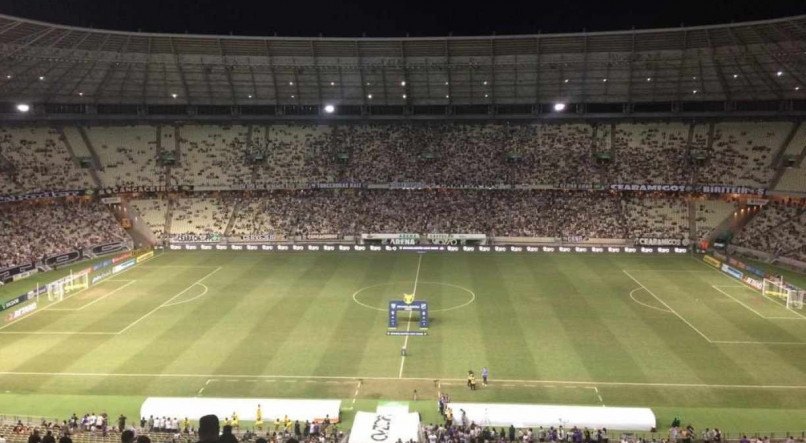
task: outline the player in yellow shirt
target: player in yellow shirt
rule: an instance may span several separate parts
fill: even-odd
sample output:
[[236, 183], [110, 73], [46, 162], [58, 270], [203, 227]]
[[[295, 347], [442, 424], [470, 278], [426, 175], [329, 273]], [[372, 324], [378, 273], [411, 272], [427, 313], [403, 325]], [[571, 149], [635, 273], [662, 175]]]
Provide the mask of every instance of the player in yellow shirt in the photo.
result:
[[261, 431], [263, 430], [263, 424], [264, 424], [263, 420], [263, 416], [261, 406], [262, 405], [258, 404], [256, 412], [256, 420], [255, 424], [257, 429]]
[[290, 431], [291, 429], [292, 421], [289, 419], [287, 415], [285, 415], [284, 418], [284, 423], [285, 431]]
[[281, 425], [279, 416], [278, 418], [276, 418], [274, 426], [274, 430], [275, 432], [279, 432], [280, 425]]
[[232, 426], [234, 430], [238, 431], [239, 429], [239, 421], [238, 417], [237, 412], [233, 412], [232, 417]]
[[232, 423], [229, 417], [225, 417], [225, 426], [231, 426], [232, 424]]

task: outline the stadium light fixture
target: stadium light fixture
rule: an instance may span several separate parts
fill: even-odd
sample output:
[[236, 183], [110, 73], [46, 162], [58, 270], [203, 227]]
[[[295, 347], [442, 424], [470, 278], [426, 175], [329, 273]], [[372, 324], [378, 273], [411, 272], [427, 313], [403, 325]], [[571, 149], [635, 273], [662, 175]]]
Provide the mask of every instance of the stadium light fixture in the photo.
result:
[[795, 86], [795, 91], [799, 91], [801, 88], [800, 86]]
[[371, 100], [373, 97], [373, 96], [371, 93], [367, 95], [367, 98]]
[[445, 96], [446, 99], [449, 99], [450, 97], [447, 93]]
[[402, 94], [402, 98], [405, 99], [407, 98], [407, 94]]
[[6, 77], [6, 79], [11, 79], [12, 77], [12, 75], [11, 74], [7, 74]]
[[779, 77], [783, 76], [784, 72], [780, 70], [778, 72], [777, 70], [776, 76]]
[[609, 80], [607, 78], [603, 78], [602, 81], [602, 82], [606, 82]]
[[293, 81], [289, 81], [289, 86], [293, 86], [294, 84], [294, 82]]
[[335, 106], [331, 104], [327, 104], [324, 108], [325, 113], [331, 114], [335, 112]]
[[564, 83], [569, 83], [570, 80], [567, 78], [565, 80], [564, 78]]
[[171, 96], [174, 100], [175, 99], [178, 97], [178, 94], [176, 93], [172, 93]]
[[253, 97], [250, 93], [248, 96], [249, 99], [252, 99]]
[[699, 91], [696, 89], [695, 88], [692, 92], [693, 94], [697, 94]]
[[483, 85], [486, 85], [484, 86], [488, 85], [488, 81], [484, 80], [486, 81], [483, 81]]
[[739, 75], [734, 73], [733, 76], [734, 79], [737, 79]]
[[45, 76], [40, 76], [37, 78], [41, 81], [44, 81], [45, 80]]
[[486, 98], [490, 97], [489, 96], [489, 95], [485, 93], [484, 96]]
[[447, 82], [446, 80], [445, 85], [448, 86], [449, 84], [448, 80]]
[[84, 93], [82, 92], [78, 92], [78, 95], [81, 97], [83, 97]]
[[647, 77], [646, 80], [647, 82], [651, 82], [652, 78], [651, 80], [651, 77]]
[[406, 82], [404, 81], [402, 81], [401, 80], [400, 85], [404, 87], [406, 86]]
[[30, 106], [29, 104], [21, 103], [16, 105], [17, 112], [26, 113], [30, 111]]
[[335, 82], [331, 81], [330, 84], [330, 86], [335, 86]]
[[295, 95], [291, 95], [291, 98], [294, 99], [295, 99]]
[[566, 108], [566, 104], [561, 102], [558, 102], [554, 104], [553, 108], [555, 112], [561, 112], [565, 110]]

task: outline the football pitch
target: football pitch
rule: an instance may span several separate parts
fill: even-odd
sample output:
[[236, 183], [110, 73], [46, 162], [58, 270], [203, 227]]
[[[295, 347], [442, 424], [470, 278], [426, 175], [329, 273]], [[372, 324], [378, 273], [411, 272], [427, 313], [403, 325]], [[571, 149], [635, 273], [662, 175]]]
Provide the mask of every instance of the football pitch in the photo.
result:
[[[329, 398], [342, 399], [343, 416], [349, 422], [355, 409], [372, 410], [380, 400], [408, 401], [427, 423], [435, 421], [437, 391], [449, 392], [453, 400], [652, 407], [663, 430], [676, 416], [700, 429], [717, 426], [728, 432], [806, 431], [806, 311], [792, 311], [710, 267], [695, 256], [558, 254], [275, 253], [203, 252], [167, 252], [61, 301], [42, 305], [29, 316], [0, 324], [0, 413], [60, 417], [94, 410], [136, 417], [146, 396]], [[412, 292], [430, 304], [431, 324], [426, 337], [387, 336], [387, 303]], [[472, 393], [465, 386], [465, 374], [489, 367], [491, 385]], [[1, 299], [23, 292], [31, 282], [23, 281], [2, 287]], [[418, 329], [417, 319], [401, 313], [401, 328]]]

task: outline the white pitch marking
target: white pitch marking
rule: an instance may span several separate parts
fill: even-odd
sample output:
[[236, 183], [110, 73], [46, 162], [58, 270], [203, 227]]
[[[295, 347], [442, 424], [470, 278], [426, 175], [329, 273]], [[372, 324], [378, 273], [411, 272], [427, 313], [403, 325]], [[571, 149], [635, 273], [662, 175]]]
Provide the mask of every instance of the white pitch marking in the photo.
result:
[[117, 335], [117, 332], [104, 332], [82, 331], [75, 331], [77, 332], [69, 331], [0, 331], [0, 334], [17, 335]]
[[730, 341], [716, 340], [711, 343], [718, 344], [741, 344], [764, 345], [787, 345], [802, 346], [806, 346], [806, 342], [779, 342], [757, 341]]
[[137, 281], [138, 280], [131, 280], [131, 281], [112, 291], [76, 309], [78, 311], [82, 310], [94, 304], [119, 291], [124, 289]]
[[635, 302], [638, 304], [648, 308], [654, 309], [665, 313], [671, 313], [671, 311], [646, 304], [638, 300], [634, 297], [634, 293], [638, 290], [645, 289], [643, 288], [639, 287], [634, 289], [629, 293], [630, 298]]
[[[26, 315], [8, 323], [2, 326], [0, 326], [0, 330], [4, 329], [24, 319], [29, 318], [38, 313], [48, 310], [47, 308], [49, 308], [66, 300], [87, 290], [95, 286], [87, 286], [89, 287], [80, 290], [50, 304], [46, 308], [35, 310], [29, 314]], [[129, 271], [136, 268], [136, 266], [123, 270], [121, 273]]]
[[185, 293], [195, 286], [211, 276], [223, 268], [219, 266], [180, 292], [150, 311], [134, 321], [124, 328], [117, 333], [122, 334], [134, 326], [160, 309], [171, 303], [171, 302]]
[[670, 307], [669, 305], [656, 295], [639, 281], [625, 270], [622, 270], [626, 275], [638, 284], [643, 288], [651, 295], [667, 308], [670, 312], [674, 314], [679, 318], [687, 325], [691, 328], [707, 341], [712, 344], [712, 340], [703, 333], [682, 316]]
[[[721, 276], [725, 278], [734, 283], [738, 282], [737, 281], [717, 269], [712, 267], [705, 263], [692, 257], [692, 259], [706, 267], [710, 270], [717, 272]], [[763, 297], [772, 301], [781, 306], [780, 300], [776, 300], [762, 293]], [[744, 283], [743, 281], [738, 281], [745, 287], [757, 291], [757, 289], [749, 285]], [[790, 311], [793, 313], [806, 320], [806, 316], [795, 311]]]
[[766, 319], [768, 318], [757, 311], [751, 307], [741, 301], [724, 291], [718, 286], [714, 285], [711, 285], [713, 289], [728, 297], [737, 303], [751, 311], [760, 317]]
[[[423, 254], [418, 254], [418, 262], [414, 285], [412, 294], [416, 296], [416, 291], [420, 273], [421, 265]], [[405, 362], [406, 354], [401, 357], [401, 362], [399, 370], [398, 378], [401, 379], [402, 377]], [[407, 332], [410, 332], [411, 320], [414, 312], [410, 310], [407, 323]], [[409, 335], [406, 335], [404, 340], [403, 349], [407, 349], [408, 339], [409, 341]]]
[[204, 289], [202, 293], [186, 300], [182, 300], [177, 302], [167, 303], [169, 304], [164, 305], [164, 307], [169, 307], [178, 305], [189, 302], [194, 301], [203, 296], [206, 295], [209, 289], [206, 285], [200, 283], [196, 284], [203, 287]]
[[705, 273], [708, 272], [703, 270], [697, 269], [690, 269], [692, 270], [684, 269], [626, 269], [626, 271], [631, 272], [676, 272], [700, 273]]
[[[47, 376], [76, 377], [111, 377], [134, 378], [207, 378], [215, 377], [230, 378], [264, 379], [268, 382], [279, 380], [289, 381], [308, 380], [340, 380], [347, 381], [366, 380], [389, 381], [401, 380], [396, 377], [362, 376], [320, 376], [312, 375], [306, 376], [282, 375], [226, 374], [159, 373], [105, 373], [83, 372], [43, 372], [21, 371], [0, 371], [0, 376]], [[748, 385], [726, 384], [644, 382], [577, 381], [561, 380], [495, 379], [499, 383], [576, 385], [587, 386], [622, 386], [645, 387], [698, 388], [758, 389], [806, 389], [806, 385]], [[409, 381], [424, 381], [433, 382], [435, 377], [408, 377], [403, 379]], [[459, 378], [440, 379], [440, 384], [448, 384], [446, 382], [463, 382], [467, 380]]]

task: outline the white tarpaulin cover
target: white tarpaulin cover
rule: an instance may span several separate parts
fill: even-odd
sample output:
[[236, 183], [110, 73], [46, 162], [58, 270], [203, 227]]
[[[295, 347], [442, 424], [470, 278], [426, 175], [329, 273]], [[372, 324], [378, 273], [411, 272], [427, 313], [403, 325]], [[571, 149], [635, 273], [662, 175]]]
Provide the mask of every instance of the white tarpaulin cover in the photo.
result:
[[338, 419], [341, 400], [315, 400], [236, 398], [198, 398], [176, 397], [148, 397], [141, 407], [140, 416], [170, 417], [185, 418], [196, 420], [202, 416], [210, 414], [216, 414], [222, 422], [225, 417], [231, 417], [235, 411], [241, 420], [255, 420], [257, 405], [261, 406], [264, 422], [278, 418], [283, 419], [286, 415], [292, 420], [320, 420], [328, 417], [334, 422]]
[[418, 413], [400, 413], [362, 412], [358, 411], [356, 415], [350, 434], [349, 443], [394, 443], [399, 440], [406, 442], [411, 440], [415, 441], [419, 441], [419, 428], [420, 422]]
[[483, 425], [527, 427], [552, 426], [601, 428], [602, 427], [615, 430], [648, 431], [656, 426], [656, 420], [653, 412], [648, 408], [542, 405], [515, 404], [471, 403], [457, 403], [451, 402], [450, 406], [454, 413], [455, 420], [461, 420], [462, 410], [466, 413], [468, 421]]

